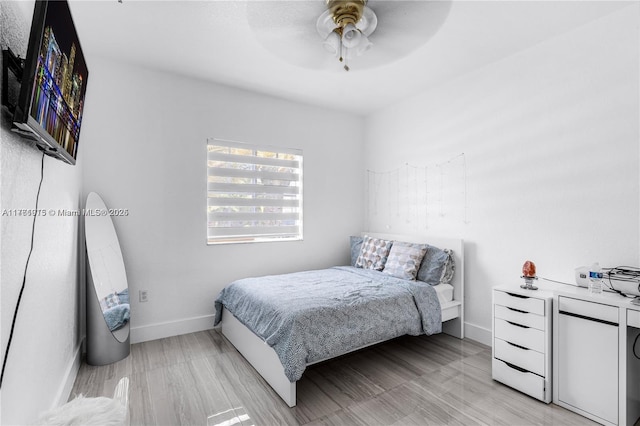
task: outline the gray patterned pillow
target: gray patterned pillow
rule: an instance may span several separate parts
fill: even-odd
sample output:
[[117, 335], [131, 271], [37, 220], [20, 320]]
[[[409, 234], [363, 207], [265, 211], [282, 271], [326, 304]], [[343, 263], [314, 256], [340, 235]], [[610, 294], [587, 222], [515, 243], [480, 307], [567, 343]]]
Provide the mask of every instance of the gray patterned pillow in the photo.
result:
[[417, 280], [425, 282], [431, 285], [437, 285], [441, 283], [450, 283], [451, 280], [455, 271], [455, 263], [453, 259], [453, 252], [448, 249], [440, 249], [434, 246], [426, 245], [427, 251], [421, 264], [417, 274]]
[[360, 253], [356, 262], [356, 267], [381, 271], [384, 267], [391, 249], [393, 242], [391, 241], [365, 236], [362, 245]]
[[393, 244], [383, 271], [383, 273], [399, 278], [407, 280], [415, 280], [418, 270], [428, 248], [423, 244], [415, 244], [395, 241]]
[[363, 237], [359, 236], [350, 236], [350, 244], [351, 262], [351, 266], [355, 266], [362, 246], [363, 241]]

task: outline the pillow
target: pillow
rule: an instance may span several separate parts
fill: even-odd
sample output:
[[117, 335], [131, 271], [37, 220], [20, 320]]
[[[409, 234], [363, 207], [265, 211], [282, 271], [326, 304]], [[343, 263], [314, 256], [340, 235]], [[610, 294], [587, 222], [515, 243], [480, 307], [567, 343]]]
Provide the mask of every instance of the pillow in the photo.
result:
[[362, 245], [359, 255], [356, 261], [356, 267], [381, 271], [384, 267], [393, 242], [391, 241], [365, 236]]
[[428, 248], [423, 244], [415, 244], [395, 241], [392, 246], [386, 263], [382, 272], [395, 277], [407, 280], [415, 280], [419, 268]]
[[448, 249], [442, 249], [426, 244], [427, 251], [423, 259], [417, 274], [417, 280], [425, 282], [431, 285], [437, 285], [441, 283], [445, 283], [449, 284], [455, 271], [455, 265], [452, 254], [452, 251]]
[[104, 298], [105, 304], [107, 308], [111, 308], [120, 304], [120, 301], [117, 294], [113, 293], [111, 293]]
[[362, 246], [363, 241], [363, 237], [359, 236], [350, 236], [351, 264], [351, 266], [355, 266], [358, 257]]

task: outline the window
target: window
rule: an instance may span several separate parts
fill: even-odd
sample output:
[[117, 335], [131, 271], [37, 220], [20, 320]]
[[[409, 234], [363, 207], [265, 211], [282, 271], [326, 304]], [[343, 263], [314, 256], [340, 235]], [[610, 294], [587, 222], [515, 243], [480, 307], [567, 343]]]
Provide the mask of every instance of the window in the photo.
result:
[[251, 144], [215, 139], [210, 139], [207, 146], [207, 232], [208, 244], [246, 242], [294, 240], [302, 239], [302, 150], [274, 147], [258, 146]]

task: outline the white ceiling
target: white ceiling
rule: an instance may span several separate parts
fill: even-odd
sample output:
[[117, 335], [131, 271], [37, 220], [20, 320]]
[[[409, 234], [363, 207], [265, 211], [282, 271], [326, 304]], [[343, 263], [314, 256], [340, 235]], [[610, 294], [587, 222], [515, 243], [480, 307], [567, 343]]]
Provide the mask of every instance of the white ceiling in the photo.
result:
[[[375, 11], [378, 7], [378, 30], [370, 38], [374, 44], [359, 68], [357, 59], [351, 62], [351, 72], [345, 72], [337, 61], [324, 52], [315, 31], [315, 20], [324, 9], [324, 0], [146, 1], [138, 0], [72, 1], [71, 9], [90, 71], [92, 57], [100, 56], [290, 99], [364, 115], [446, 80], [452, 79], [629, 5], [629, 1], [482, 1], [370, 0], [369, 6]], [[412, 46], [413, 52], [394, 55], [400, 59], [388, 61], [389, 53], [396, 42], [401, 46]], [[397, 21], [404, 16], [407, 23], [402, 25]]]

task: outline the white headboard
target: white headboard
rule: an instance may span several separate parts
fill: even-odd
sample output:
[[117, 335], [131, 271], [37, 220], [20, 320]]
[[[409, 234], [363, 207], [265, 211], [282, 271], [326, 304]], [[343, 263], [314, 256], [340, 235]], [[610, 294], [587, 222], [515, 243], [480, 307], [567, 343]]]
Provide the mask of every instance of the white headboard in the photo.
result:
[[450, 325], [447, 327], [452, 329], [451, 332], [445, 329], [447, 333], [455, 335], [462, 338], [464, 334], [464, 240], [457, 238], [442, 237], [414, 234], [387, 234], [381, 233], [363, 232], [361, 236], [368, 235], [371, 237], [380, 238], [388, 240], [402, 241], [412, 243], [425, 243], [443, 249], [447, 248], [452, 250], [455, 263], [455, 272], [451, 283], [454, 288], [454, 301], [461, 302], [461, 309], [460, 318], [456, 321], [456, 325]]

